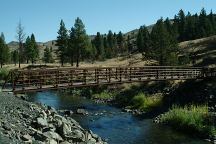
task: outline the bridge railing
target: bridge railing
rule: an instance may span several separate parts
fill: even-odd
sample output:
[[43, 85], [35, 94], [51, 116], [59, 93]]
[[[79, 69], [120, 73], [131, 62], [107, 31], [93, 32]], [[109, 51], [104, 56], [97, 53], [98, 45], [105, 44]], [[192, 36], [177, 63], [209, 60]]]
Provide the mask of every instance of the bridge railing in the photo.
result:
[[[210, 74], [205, 72], [202, 67], [182, 67], [160, 66], [148, 66], [144, 67], [102, 67], [80, 68], [59, 68], [47, 69], [17, 70], [11, 71], [11, 75], [12, 85], [14, 91], [27, 91], [34, 90], [53, 89], [73, 87], [88, 86], [94, 85], [111, 84], [117, 83], [138, 82], [146, 81], [167, 80], [175, 80], [194, 79], [201, 78], [206, 76]], [[211, 75], [215, 75], [214, 71]]]

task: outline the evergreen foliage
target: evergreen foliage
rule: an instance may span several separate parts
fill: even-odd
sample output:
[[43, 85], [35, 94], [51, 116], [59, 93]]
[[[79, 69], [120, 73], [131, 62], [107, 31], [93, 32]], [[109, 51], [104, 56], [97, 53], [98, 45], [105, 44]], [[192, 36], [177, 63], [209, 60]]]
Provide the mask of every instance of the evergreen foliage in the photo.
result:
[[33, 63], [32, 64], [36, 62], [37, 58], [39, 58], [39, 51], [35, 38], [34, 34], [32, 34], [30, 38], [29, 35], [26, 39], [26, 41], [24, 46], [25, 50], [24, 48], [25, 57], [27, 61], [28, 64], [29, 60]]
[[178, 14], [178, 16], [175, 16], [173, 22], [173, 26], [177, 26], [178, 30], [178, 40], [179, 42], [184, 41], [196, 39], [204, 37], [207, 37], [216, 34], [216, 17], [214, 13], [211, 11], [208, 16], [204, 8], [203, 8], [198, 16], [198, 14], [191, 15], [188, 11], [188, 13], [186, 16], [183, 10], [180, 10]]
[[97, 52], [96, 53], [96, 58], [99, 59], [103, 59], [104, 57], [104, 40], [102, 35], [101, 37], [101, 35], [98, 31], [97, 34], [94, 39], [93, 42], [93, 43], [95, 47]]
[[107, 34], [102, 34], [99, 32], [90, 40], [85, 30], [85, 26], [80, 18], [76, 18], [74, 26], [71, 28], [69, 36], [63, 20], [61, 20], [60, 27], [56, 43], [58, 47], [57, 53], [59, 58], [62, 65], [66, 62], [70, 61], [72, 66], [75, 60], [78, 68], [80, 60], [84, 60], [88, 59], [93, 60], [103, 60], [107, 58], [115, 57], [126, 53], [127, 52], [129, 53], [136, 52], [136, 49], [144, 55], [145, 57], [157, 60], [159, 63], [159, 65], [175, 65], [184, 63], [186, 62], [178, 62], [178, 42], [196, 39], [210, 36], [216, 34], [216, 15], [211, 11], [208, 15], [204, 9], [204, 7], [199, 14], [192, 15], [189, 11], [186, 15], [183, 10], [180, 10], [178, 14], [174, 16], [174, 19], [159, 19], [152, 29], [145, 26], [141, 26], [137, 34], [133, 32], [125, 36], [121, 31], [117, 34], [109, 30]]
[[137, 40], [137, 47], [140, 53], [141, 51], [141, 53], [149, 51], [149, 49], [151, 46], [151, 41], [149, 32], [146, 26], [141, 26], [138, 33]]
[[117, 45], [118, 49], [119, 50], [117, 50], [119, 54], [121, 54], [125, 52], [124, 38], [124, 37], [121, 31], [117, 34], [117, 43], [118, 47]]
[[60, 23], [60, 29], [59, 27], [58, 34], [56, 44], [56, 46], [58, 46], [57, 54], [59, 59], [60, 59], [61, 65], [63, 66], [66, 61], [67, 57], [68, 40], [68, 33], [64, 23], [62, 19]]
[[19, 54], [17, 50], [14, 50], [14, 52], [13, 50], [11, 54], [12, 58], [11, 56], [12, 60], [12, 61], [15, 65], [15, 67], [18, 62], [19, 58]]
[[3, 64], [7, 63], [8, 61], [9, 63], [10, 57], [9, 49], [5, 41], [5, 38], [3, 33], [1, 33], [0, 40], [0, 64], [2, 69]]
[[149, 54], [151, 57], [159, 61], [159, 65], [174, 65], [178, 62], [176, 62], [177, 58], [176, 50], [177, 44], [173, 39], [173, 38], [169, 33], [167, 30], [165, 25], [164, 24], [163, 19], [159, 19], [153, 28], [151, 34], [152, 44], [152, 48]]
[[73, 42], [73, 50], [76, 61], [76, 66], [79, 67], [79, 63], [80, 59], [84, 59], [86, 57], [90, 57], [92, 51], [90, 50], [92, 49], [90, 41], [87, 34], [86, 33], [85, 26], [80, 18], [78, 17], [75, 21], [74, 27], [71, 28], [71, 34], [69, 35], [73, 36], [70, 38], [71, 42], [72, 44]]
[[50, 50], [47, 46], [44, 50], [44, 54], [43, 61], [46, 63], [53, 63], [54, 61], [52, 55], [52, 51], [51, 47]]

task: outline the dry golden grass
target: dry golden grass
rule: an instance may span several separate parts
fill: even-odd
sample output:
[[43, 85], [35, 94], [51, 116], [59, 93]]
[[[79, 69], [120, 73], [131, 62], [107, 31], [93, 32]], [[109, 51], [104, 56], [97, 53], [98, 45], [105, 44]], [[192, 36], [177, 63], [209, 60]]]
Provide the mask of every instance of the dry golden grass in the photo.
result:
[[196, 66], [204, 66], [215, 67], [216, 65], [216, 36], [210, 36], [212, 37], [207, 37], [205, 38], [188, 41], [183, 42], [179, 43], [179, 46], [181, 51], [180, 55], [185, 55], [187, 52], [190, 55], [194, 55], [195, 63]]
[[[195, 53], [197, 58], [195, 63], [198, 64], [205, 66], [216, 66], [216, 62], [213, 61], [216, 60], [216, 36], [211, 36], [213, 37], [209, 37], [195, 40], [187, 41], [179, 43], [179, 46], [181, 51], [180, 55], [185, 55], [185, 53], [189, 53], [191, 55]], [[118, 57], [110, 59], [103, 61], [88, 62], [86, 61], [80, 62], [80, 67], [124, 67], [135, 66], [140, 67], [138, 66], [156, 65], [157, 63], [156, 61], [152, 60], [144, 60], [142, 55], [143, 54], [139, 53], [138, 54], [134, 54], [126, 56]], [[9, 65], [5, 65], [4, 67], [9, 69], [13, 69], [18, 68], [18, 63], [15, 67], [13, 63]], [[55, 63], [51, 64], [47, 64], [47, 66], [56, 67], [61, 67], [60, 63]], [[28, 66], [28, 64], [21, 64], [21, 68], [24, 68]], [[38, 65], [43, 65], [45, 64], [41, 61], [36, 64]], [[63, 66], [65, 67], [70, 67], [72, 66], [68, 63]], [[75, 63], [74, 66], [75, 68]]]
[[[117, 58], [108, 59], [104, 61], [87, 62], [85, 61], [79, 63], [81, 64], [79, 64], [81, 68], [84, 67], [126, 67], [133, 66], [138, 67], [145, 66], [149, 65], [156, 64], [156, 61], [152, 60], [143, 60], [142, 55], [143, 54], [134, 54], [129, 56], [115, 57]], [[14, 64], [11, 64], [3, 66], [8, 69], [13, 69], [18, 68], [18, 64], [15, 66]], [[62, 66], [58, 63], [54, 63], [50, 64], [45, 64], [50, 67], [60, 67]], [[21, 68], [24, 68], [32, 64], [21, 64]], [[63, 65], [65, 66], [63, 67], [70, 67], [72, 66], [68, 63]], [[35, 64], [36, 65], [45, 65], [43, 62]], [[74, 66], [75, 68], [75, 64], [74, 62]]]

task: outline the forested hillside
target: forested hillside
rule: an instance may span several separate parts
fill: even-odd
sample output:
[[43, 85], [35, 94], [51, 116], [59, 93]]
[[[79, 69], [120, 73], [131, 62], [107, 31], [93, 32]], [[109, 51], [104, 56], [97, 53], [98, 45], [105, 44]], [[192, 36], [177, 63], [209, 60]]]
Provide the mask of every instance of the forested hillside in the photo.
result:
[[[69, 62], [72, 66], [75, 62], [77, 67], [81, 61], [104, 61], [104, 60], [121, 56], [127, 56], [136, 53], [142, 53], [143, 60], [148, 60], [153, 59], [158, 61], [158, 65], [195, 65], [200, 66], [214, 60], [214, 44], [215, 39], [209, 38], [212, 40], [204, 39], [202, 43], [199, 40], [190, 42], [183, 42], [202, 38], [212, 36], [216, 34], [216, 17], [212, 11], [207, 14], [204, 8], [199, 14], [191, 14], [189, 11], [186, 15], [182, 9], [173, 19], [166, 18], [165, 20], [162, 18], [158, 20], [155, 24], [148, 26], [141, 26], [140, 28], [124, 34], [120, 31], [116, 33], [109, 30], [107, 34], [102, 34], [98, 32], [93, 36], [88, 36], [86, 32], [84, 22], [79, 18], [76, 19], [74, 24], [71, 28], [67, 29], [62, 19], [60, 25], [57, 35], [57, 40], [52, 40], [44, 43], [36, 42], [36, 39], [33, 34], [20, 42], [11, 42], [6, 45], [3, 32], [1, 38], [4, 49], [0, 49], [3, 55], [7, 55], [8, 59], [2, 57], [0, 60], [2, 64], [11, 63], [18, 63], [19, 60], [22, 63], [36, 63], [40, 62], [49, 63], [59, 62], [63, 65]], [[197, 50], [196, 47], [202, 47], [203, 51]], [[204, 53], [208, 50], [208, 54]], [[209, 54], [212, 53], [209, 58]], [[205, 59], [201, 58], [205, 56]]]

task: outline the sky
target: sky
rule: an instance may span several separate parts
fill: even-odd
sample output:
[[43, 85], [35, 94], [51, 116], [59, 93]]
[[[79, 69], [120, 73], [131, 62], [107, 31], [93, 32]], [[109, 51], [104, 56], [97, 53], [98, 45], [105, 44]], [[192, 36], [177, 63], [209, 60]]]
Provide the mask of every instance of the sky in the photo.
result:
[[150, 25], [155, 23], [161, 17], [165, 18], [167, 17], [172, 18], [178, 13], [181, 8], [186, 12], [190, 11], [192, 14], [197, 13], [204, 7], [208, 14], [212, 8], [214, 13], [216, 10], [216, 0], [0, 0], [0, 32], [4, 33], [7, 42], [16, 41], [16, 28], [20, 20], [25, 29], [24, 29], [26, 36], [31, 35], [33, 32], [38, 42], [45, 42], [51, 40], [56, 39], [60, 21], [62, 18], [68, 30], [74, 25], [75, 18], [80, 17], [85, 25], [86, 30], [87, 34], [91, 35], [96, 34], [96, 32], [106, 33], [110, 30], [117, 32], [121, 31], [124, 33], [138, 28], [142, 25]]

